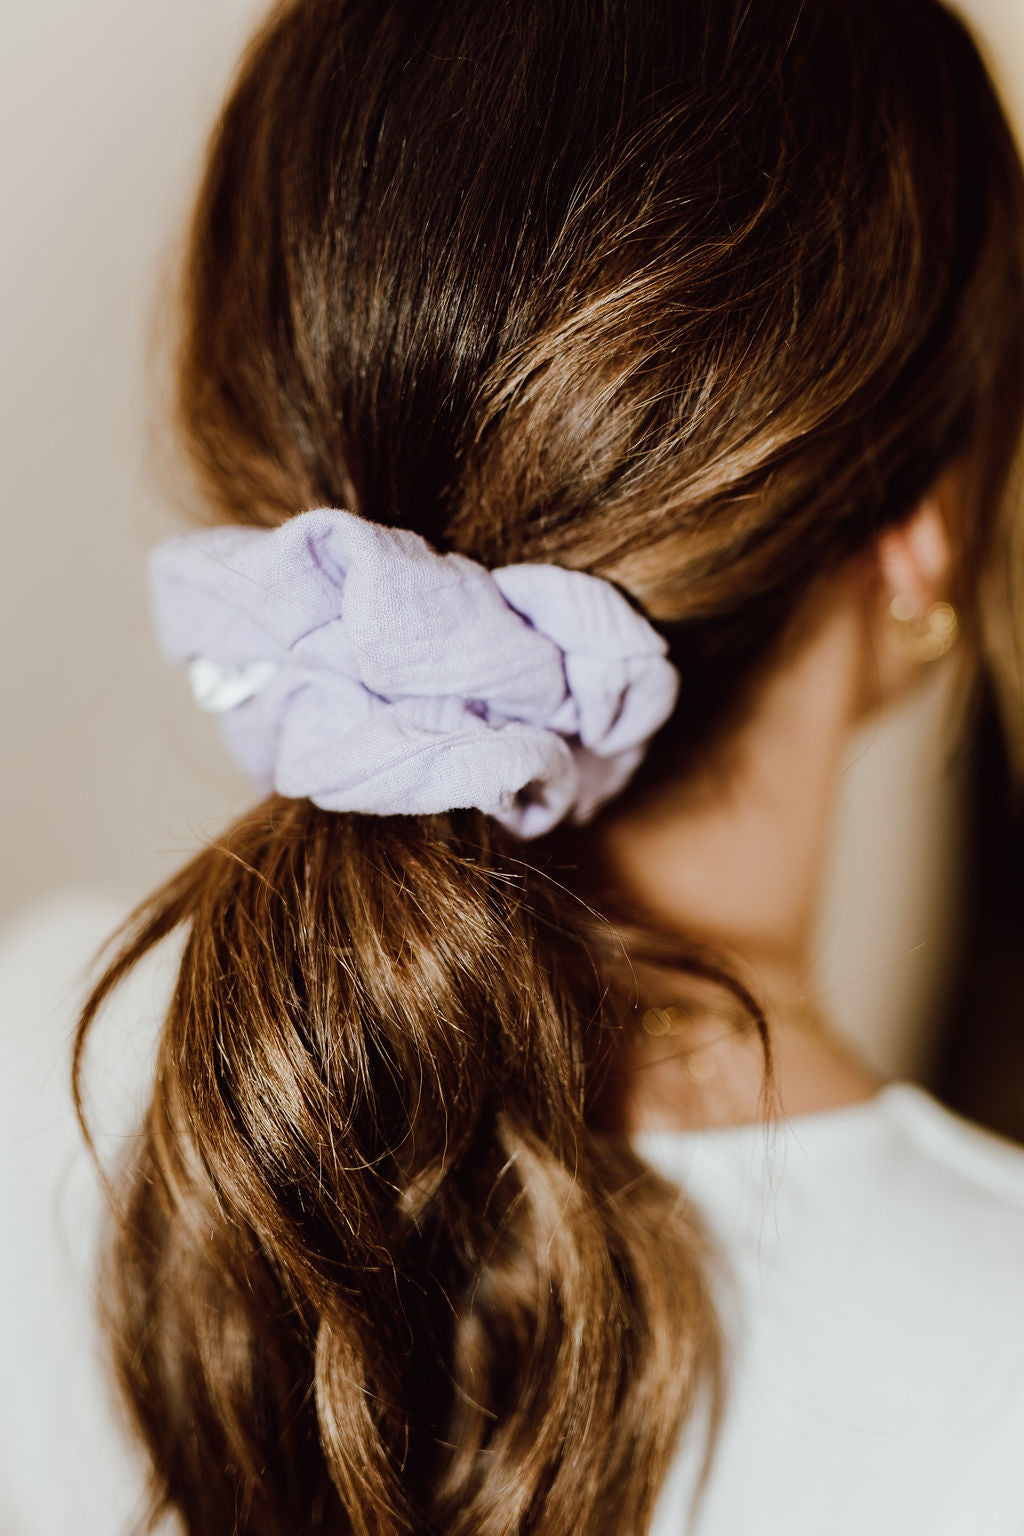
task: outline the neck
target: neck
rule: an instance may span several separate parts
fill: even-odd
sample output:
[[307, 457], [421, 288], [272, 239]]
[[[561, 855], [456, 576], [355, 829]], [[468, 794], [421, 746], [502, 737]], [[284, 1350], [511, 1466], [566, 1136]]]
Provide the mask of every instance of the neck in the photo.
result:
[[[831, 841], [833, 818], [850, 724], [858, 715], [863, 635], [855, 602], [833, 604], [805, 640], [771, 676], [746, 724], [695, 780], [674, 788], [659, 803], [606, 822], [601, 831], [602, 878], [665, 930], [716, 951], [752, 991], [768, 1022], [773, 1063], [772, 1098], [784, 1114], [808, 1113], [854, 1101], [874, 1093], [878, 1083], [834, 1037], [818, 1005], [813, 963], [815, 919]], [[631, 1033], [623, 1058], [622, 1110], [628, 1129], [731, 1123], [760, 1118], [765, 1108], [764, 1058], [759, 1037], [722, 1018], [721, 1005], [694, 998], [692, 978], [660, 968], [639, 975], [638, 1028]], [[648, 1008], [684, 1001], [687, 1006], [670, 1017], [658, 1014], [641, 1023]]]

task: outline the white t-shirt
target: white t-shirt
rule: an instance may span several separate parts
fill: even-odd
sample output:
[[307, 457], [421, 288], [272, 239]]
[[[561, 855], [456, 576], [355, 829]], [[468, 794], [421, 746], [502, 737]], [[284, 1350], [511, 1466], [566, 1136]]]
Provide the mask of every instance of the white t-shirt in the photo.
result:
[[756, 1126], [642, 1137], [638, 1145], [652, 1163], [687, 1190], [703, 1214], [727, 1266], [717, 1294], [726, 1331], [727, 1405], [704, 1500], [691, 1526], [685, 1516], [695, 1477], [695, 1454], [680, 1455], [661, 1497], [653, 1536], [914, 1536], [1021, 1536], [1024, 1531], [1024, 1151], [954, 1117], [919, 1087], [897, 1082], [860, 1105], [797, 1118], [771, 1132]]
[[[638, 1137], [639, 1149], [698, 1203], [717, 1248], [716, 1293], [726, 1335], [727, 1405], [704, 1497], [692, 1513], [701, 1437], [691, 1433], [658, 1500], [655, 1536], [1024, 1536], [1024, 1152], [954, 1118], [918, 1087], [894, 1083], [866, 1104], [799, 1118], [770, 1132], [757, 1126]], [[93, 1268], [102, 1197], [79, 1138], [67, 1090], [67, 1046], [88, 960], [123, 912], [112, 904], [85, 897], [63, 900], [22, 919], [0, 938], [0, 1536], [122, 1536], [138, 1511], [144, 1483], [139, 1458], [122, 1434], [105, 1383], [94, 1316]], [[139, 968], [105, 1016], [91, 1070], [104, 1156], [131, 1129], [145, 1088], [152, 1044], [173, 978], [177, 947], [169, 944]]]

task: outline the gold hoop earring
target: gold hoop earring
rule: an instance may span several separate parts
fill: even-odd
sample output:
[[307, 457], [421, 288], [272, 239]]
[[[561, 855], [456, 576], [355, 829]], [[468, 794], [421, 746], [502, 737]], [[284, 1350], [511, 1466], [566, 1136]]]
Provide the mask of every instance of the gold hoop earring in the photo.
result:
[[[683, 1036], [693, 1024], [692, 1010], [676, 1005], [649, 1007], [642, 1016], [642, 1026], [645, 1033], [655, 1038]], [[708, 1082], [718, 1074], [719, 1066], [715, 1056], [715, 1046], [720, 1043], [720, 1037], [682, 1050], [679, 1055], [692, 1082], [700, 1086]], [[730, 1037], [734, 1031], [730, 1029], [727, 1033]]]
[[901, 627], [903, 641], [911, 647], [915, 660], [924, 663], [936, 661], [949, 652], [956, 640], [959, 627], [959, 619], [956, 608], [949, 601], [939, 601], [930, 605], [923, 618], [917, 613], [911, 600], [903, 594], [892, 598], [889, 608], [890, 615]]

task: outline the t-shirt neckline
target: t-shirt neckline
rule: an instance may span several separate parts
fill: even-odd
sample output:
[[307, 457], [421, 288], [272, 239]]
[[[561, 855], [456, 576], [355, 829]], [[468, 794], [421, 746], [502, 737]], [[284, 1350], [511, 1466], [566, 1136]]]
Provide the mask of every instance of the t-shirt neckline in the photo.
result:
[[735, 1124], [680, 1128], [659, 1128], [635, 1131], [629, 1139], [639, 1151], [648, 1146], [670, 1150], [675, 1147], [681, 1150], [703, 1144], [740, 1147], [760, 1141], [773, 1141], [781, 1134], [795, 1139], [801, 1146], [830, 1140], [856, 1130], [862, 1125], [874, 1123], [899, 1102], [927, 1097], [926, 1090], [908, 1080], [891, 1080], [883, 1083], [876, 1091], [865, 1098], [831, 1108], [805, 1112], [789, 1116], [783, 1114], [772, 1120], [745, 1121]]

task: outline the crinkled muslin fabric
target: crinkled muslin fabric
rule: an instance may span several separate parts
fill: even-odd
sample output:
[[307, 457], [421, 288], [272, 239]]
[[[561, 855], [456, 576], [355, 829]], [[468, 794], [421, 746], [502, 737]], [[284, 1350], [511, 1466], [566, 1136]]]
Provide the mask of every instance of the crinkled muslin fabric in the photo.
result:
[[149, 574], [157, 636], [167, 659], [188, 667], [197, 703], [219, 715], [230, 753], [263, 791], [308, 798], [327, 810], [382, 814], [425, 814], [477, 806], [526, 839], [543, 834], [568, 815], [581, 822], [622, 789], [643, 758], [646, 743], [673, 711], [679, 680], [663, 639], [616, 588], [603, 579], [552, 565], [521, 564], [490, 570], [459, 554], [440, 554], [414, 532], [377, 525], [344, 510], [320, 509], [300, 514], [274, 530], [219, 527], [171, 539], [151, 552]]

